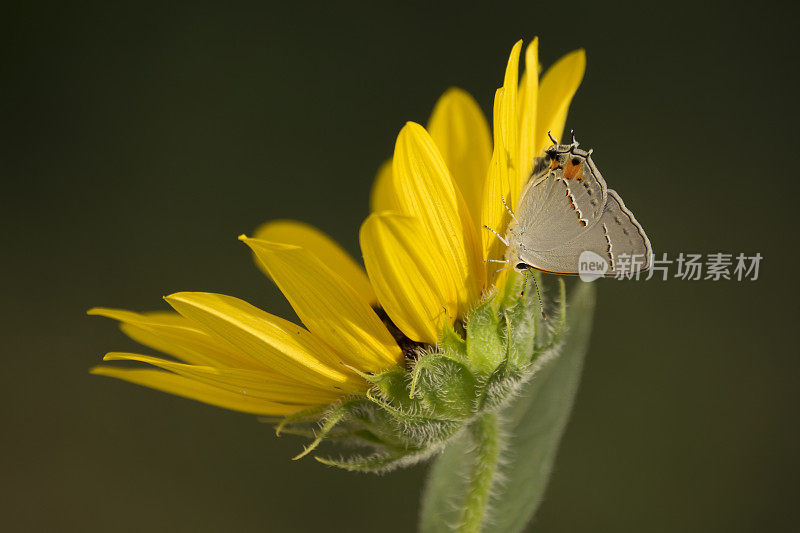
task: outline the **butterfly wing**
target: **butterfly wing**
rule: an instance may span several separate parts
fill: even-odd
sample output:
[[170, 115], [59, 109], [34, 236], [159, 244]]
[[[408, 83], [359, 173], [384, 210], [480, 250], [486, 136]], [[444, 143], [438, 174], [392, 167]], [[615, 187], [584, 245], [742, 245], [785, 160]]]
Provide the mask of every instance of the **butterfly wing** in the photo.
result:
[[515, 230], [517, 241], [523, 242], [527, 249], [537, 251], [551, 250], [573, 240], [596, 224], [606, 203], [607, 191], [606, 183], [592, 161], [589, 153], [570, 145], [561, 145], [548, 149], [546, 157], [537, 159], [533, 175], [523, 193], [517, 211], [521, 222]]
[[549, 272], [567, 274], [577, 274], [579, 257], [581, 253], [587, 250], [594, 252], [605, 260], [608, 266], [605, 276], [614, 276], [621, 272], [632, 273], [649, 269], [652, 253], [650, 242], [641, 226], [619, 196], [614, 190], [608, 189], [605, 208], [596, 222], [567, 243], [545, 251], [532, 250], [525, 242], [520, 243], [522, 249], [518, 250], [520, 259], [537, 269]]

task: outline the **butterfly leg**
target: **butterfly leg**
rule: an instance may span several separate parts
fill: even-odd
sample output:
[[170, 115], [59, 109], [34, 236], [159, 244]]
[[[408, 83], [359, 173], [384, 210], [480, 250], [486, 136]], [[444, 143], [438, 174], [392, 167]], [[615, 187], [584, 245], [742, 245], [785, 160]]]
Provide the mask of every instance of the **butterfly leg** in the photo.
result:
[[535, 288], [540, 305], [542, 319], [546, 321], [546, 315], [544, 310], [540, 292], [538, 284], [535, 278], [530, 274], [530, 270], [528, 267], [523, 275], [523, 285], [520, 297], [524, 296], [528, 281], [529, 277], [533, 280], [534, 288]]
[[496, 269], [494, 272], [496, 274], [505, 270], [512, 268], [513, 265], [507, 264], [510, 263], [511, 262], [507, 259], [499, 260], [501, 259], [487, 259], [483, 261], [485, 262], [483, 263], [493, 263], [506, 264], [504, 267]]

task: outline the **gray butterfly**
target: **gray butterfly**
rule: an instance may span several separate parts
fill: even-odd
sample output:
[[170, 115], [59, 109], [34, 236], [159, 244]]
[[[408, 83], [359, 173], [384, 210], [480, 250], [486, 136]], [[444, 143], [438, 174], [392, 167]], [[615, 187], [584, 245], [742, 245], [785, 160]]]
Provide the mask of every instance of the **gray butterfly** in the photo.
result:
[[606, 262], [605, 276], [615, 276], [619, 273], [635, 274], [650, 268], [652, 252], [650, 241], [641, 226], [616, 192], [609, 188], [592, 160], [591, 152], [579, 149], [574, 137], [571, 145], [559, 144], [551, 137], [553, 145], [546, 150], [543, 157], [536, 157], [532, 174], [523, 191], [516, 214], [511, 213], [512, 218], [504, 239], [508, 247], [505, 262], [520, 273], [532, 268], [551, 273], [574, 275], [579, 273], [579, 258], [583, 252], [590, 251]]

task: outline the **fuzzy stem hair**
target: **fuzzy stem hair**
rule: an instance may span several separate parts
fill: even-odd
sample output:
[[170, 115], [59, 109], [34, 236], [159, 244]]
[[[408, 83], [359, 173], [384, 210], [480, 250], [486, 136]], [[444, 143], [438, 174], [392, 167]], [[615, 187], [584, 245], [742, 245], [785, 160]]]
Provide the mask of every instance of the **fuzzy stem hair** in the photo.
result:
[[468, 430], [475, 446], [475, 457], [469, 477], [469, 490], [463, 513], [459, 533], [479, 533], [485, 521], [487, 508], [496, 474], [501, 446], [497, 415], [493, 413], [484, 413], [471, 423]]

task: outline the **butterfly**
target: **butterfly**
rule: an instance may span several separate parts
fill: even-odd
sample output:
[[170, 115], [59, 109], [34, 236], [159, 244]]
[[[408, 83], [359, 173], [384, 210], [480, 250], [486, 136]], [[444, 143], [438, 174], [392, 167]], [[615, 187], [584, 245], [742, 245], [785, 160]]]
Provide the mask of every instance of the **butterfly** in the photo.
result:
[[535, 159], [532, 174], [524, 188], [515, 214], [505, 205], [512, 217], [504, 237], [493, 231], [507, 246], [506, 259], [489, 261], [507, 263], [518, 272], [526, 272], [531, 268], [549, 273], [575, 275], [581, 273], [580, 262], [582, 254], [592, 252], [595, 259], [606, 263], [601, 270], [604, 276], [617, 276], [621, 273], [632, 275], [650, 268], [652, 257], [651, 244], [642, 227], [617, 193], [608, 187], [592, 159], [592, 150], [586, 151], [579, 149], [573, 134], [572, 144], [560, 144], [551, 136], [552, 145], [544, 151], [544, 155]]

